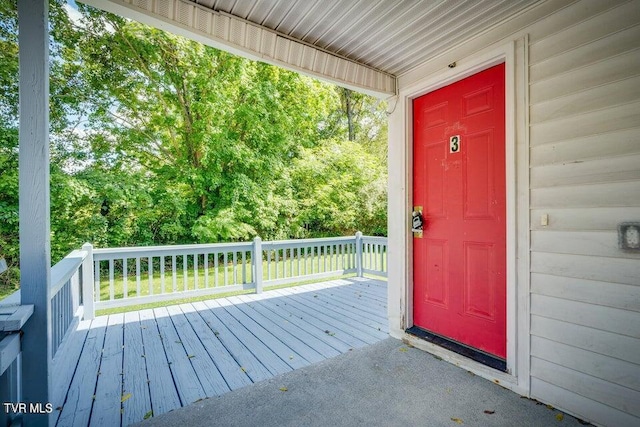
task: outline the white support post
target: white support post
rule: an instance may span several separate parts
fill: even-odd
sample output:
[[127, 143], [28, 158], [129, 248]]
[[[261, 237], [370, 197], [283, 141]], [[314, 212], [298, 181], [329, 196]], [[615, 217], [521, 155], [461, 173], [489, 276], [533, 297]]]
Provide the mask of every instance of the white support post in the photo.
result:
[[[48, 0], [18, 0], [19, 41], [19, 195], [21, 294], [21, 304], [34, 304], [34, 313], [24, 327], [22, 372], [23, 402], [44, 405], [50, 402], [51, 376], [52, 337], [50, 289], [51, 284], [50, 241], [49, 143], [49, 59]], [[32, 413], [24, 416], [24, 425], [35, 426], [48, 426], [49, 416]]]
[[84, 314], [83, 318], [86, 320], [92, 320], [95, 316], [94, 293], [94, 271], [93, 246], [89, 243], [85, 243], [81, 249], [87, 253], [82, 265], [82, 279], [81, 283], [82, 289], [82, 303], [84, 307]]
[[356, 261], [357, 277], [363, 277], [363, 259], [362, 238], [362, 234], [359, 230], [355, 235], [356, 239]]
[[262, 244], [260, 236], [254, 239], [253, 246], [252, 260], [253, 268], [253, 276], [256, 289], [256, 293], [262, 293], [263, 289], [262, 264]]

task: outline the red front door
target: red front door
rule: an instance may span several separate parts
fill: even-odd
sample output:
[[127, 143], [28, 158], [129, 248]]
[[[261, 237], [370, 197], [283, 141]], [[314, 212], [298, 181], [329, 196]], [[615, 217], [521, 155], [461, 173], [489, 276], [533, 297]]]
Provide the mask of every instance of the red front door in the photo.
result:
[[423, 238], [414, 237], [414, 325], [433, 333], [501, 358], [506, 359], [506, 232], [504, 63], [415, 99], [413, 103], [414, 119], [414, 152], [413, 205], [423, 207], [424, 229]]

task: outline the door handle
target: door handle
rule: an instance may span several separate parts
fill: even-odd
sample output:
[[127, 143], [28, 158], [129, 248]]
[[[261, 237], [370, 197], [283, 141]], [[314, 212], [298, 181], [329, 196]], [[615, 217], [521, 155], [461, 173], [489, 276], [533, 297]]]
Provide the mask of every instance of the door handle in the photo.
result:
[[414, 237], [422, 237], [424, 226], [424, 220], [422, 210], [422, 206], [415, 206], [412, 213], [411, 226], [411, 230], [414, 234]]

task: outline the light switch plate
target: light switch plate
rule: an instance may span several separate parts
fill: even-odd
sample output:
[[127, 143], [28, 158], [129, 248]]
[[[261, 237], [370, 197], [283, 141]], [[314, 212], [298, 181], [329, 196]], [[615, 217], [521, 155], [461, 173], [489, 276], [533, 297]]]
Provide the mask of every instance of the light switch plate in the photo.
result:
[[540, 221], [541, 226], [548, 226], [549, 222], [549, 215], [545, 213], [541, 215], [541, 223]]

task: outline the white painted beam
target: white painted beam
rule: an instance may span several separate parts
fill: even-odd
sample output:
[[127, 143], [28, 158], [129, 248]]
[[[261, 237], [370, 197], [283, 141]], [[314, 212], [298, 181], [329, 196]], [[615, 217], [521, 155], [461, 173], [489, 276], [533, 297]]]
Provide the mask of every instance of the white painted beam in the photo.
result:
[[265, 62], [328, 81], [332, 83], [381, 98], [385, 98], [396, 93], [396, 78], [392, 75], [322, 49], [259, 25], [228, 14], [215, 11], [187, 0], [81, 0], [86, 4], [174, 33], [219, 49], [251, 59]]
[[[34, 304], [34, 315], [23, 327], [23, 402], [47, 404], [49, 400], [51, 384], [50, 362], [51, 358], [51, 305], [49, 296], [50, 280], [50, 206], [49, 183], [49, 61], [48, 0], [18, 0], [19, 31], [19, 95], [20, 99], [19, 158], [19, 194], [21, 297], [22, 304]], [[25, 414], [24, 425], [48, 425], [48, 415]]]

